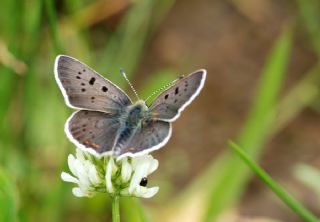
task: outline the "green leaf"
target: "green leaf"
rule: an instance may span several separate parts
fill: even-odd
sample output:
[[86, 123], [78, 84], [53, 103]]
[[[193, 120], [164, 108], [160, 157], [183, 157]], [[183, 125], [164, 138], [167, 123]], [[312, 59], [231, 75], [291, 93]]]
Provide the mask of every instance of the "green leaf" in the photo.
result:
[[250, 169], [269, 187], [283, 202], [297, 214], [305, 221], [310, 222], [319, 222], [319, 220], [310, 212], [305, 208], [293, 197], [288, 193], [285, 190], [285, 189], [276, 182], [261, 168], [250, 158], [246, 152], [233, 142], [229, 142], [229, 145], [233, 150]]

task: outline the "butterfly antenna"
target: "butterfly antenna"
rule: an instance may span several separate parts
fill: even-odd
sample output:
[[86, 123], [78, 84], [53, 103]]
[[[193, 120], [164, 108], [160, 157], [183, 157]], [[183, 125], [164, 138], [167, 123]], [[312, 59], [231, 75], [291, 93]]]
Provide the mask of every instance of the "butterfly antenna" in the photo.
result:
[[137, 91], [136, 91], [131, 83], [127, 77], [123, 69], [120, 69], [120, 72], [125, 79], [126, 81], [127, 82], [134, 93], [138, 100], [140, 100], [140, 98], [137, 93]]
[[172, 85], [178, 80], [184, 77], [183, 76], [179, 77], [178, 79], [176, 79], [169, 83], [161, 87], [155, 91], [145, 99], [145, 103], [153, 96], [166, 89]]

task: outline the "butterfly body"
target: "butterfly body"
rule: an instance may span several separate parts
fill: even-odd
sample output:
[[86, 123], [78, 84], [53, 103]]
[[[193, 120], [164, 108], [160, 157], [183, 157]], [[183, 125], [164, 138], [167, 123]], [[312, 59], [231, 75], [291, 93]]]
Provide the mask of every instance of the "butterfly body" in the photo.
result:
[[141, 155], [160, 148], [166, 144], [170, 138], [172, 129], [171, 122], [178, 118], [182, 110], [198, 95], [204, 84], [206, 74], [206, 70], [199, 70], [185, 77], [180, 78], [170, 87], [164, 91], [154, 100], [150, 106], [147, 106], [143, 100], [132, 103], [131, 99], [118, 87], [110, 81], [79, 61], [69, 56], [60, 55], [56, 58], [55, 67], [55, 78], [65, 99], [66, 104], [72, 108], [77, 109], [66, 122], [65, 131], [69, 139], [78, 147], [98, 156], [105, 155], [115, 155], [121, 158], [127, 156]]
[[120, 121], [119, 136], [115, 144], [115, 152], [116, 154], [121, 152], [121, 148], [125, 145], [125, 143], [129, 140], [134, 136], [136, 132], [140, 130], [144, 121], [146, 121], [150, 120], [150, 116], [148, 111], [148, 107], [146, 106], [144, 101], [140, 100], [134, 104], [130, 106], [128, 106], [125, 112], [119, 117]]

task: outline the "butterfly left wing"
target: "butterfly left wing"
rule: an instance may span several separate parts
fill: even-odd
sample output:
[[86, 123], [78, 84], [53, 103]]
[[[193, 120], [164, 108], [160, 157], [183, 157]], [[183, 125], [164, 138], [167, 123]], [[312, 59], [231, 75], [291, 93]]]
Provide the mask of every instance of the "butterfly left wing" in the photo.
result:
[[78, 147], [86, 150], [94, 154], [100, 154], [110, 152], [113, 150], [117, 136], [120, 126], [119, 120], [118, 116], [111, 115], [106, 113], [95, 111], [81, 110], [76, 112], [70, 117], [66, 123], [65, 127], [65, 131], [69, 139]]
[[178, 118], [181, 112], [185, 107], [191, 103], [194, 98], [198, 95], [203, 87], [205, 81], [206, 75], [206, 70], [202, 69], [195, 72], [187, 76], [177, 80], [173, 85], [159, 95], [154, 101], [149, 108], [151, 114], [151, 118], [166, 121], [171, 122]]
[[66, 104], [71, 108], [92, 110], [105, 112], [108, 113], [117, 113], [121, 112], [122, 108], [132, 104], [130, 98], [119, 88], [110, 81], [105, 78], [86, 65], [71, 57], [63, 55], [59, 55], [56, 59], [54, 72], [56, 80], [65, 98]]
[[119, 146], [115, 145], [115, 151], [118, 155], [123, 157], [126, 156], [131, 156], [145, 154], [158, 149], [165, 145], [168, 141], [171, 135], [172, 128], [171, 127], [171, 123], [166, 122], [158, 120], [146, 120], [148, 121], [143, 121], [141, 127], [137, 129], [130, 139], [128, 139], [126, 143]]

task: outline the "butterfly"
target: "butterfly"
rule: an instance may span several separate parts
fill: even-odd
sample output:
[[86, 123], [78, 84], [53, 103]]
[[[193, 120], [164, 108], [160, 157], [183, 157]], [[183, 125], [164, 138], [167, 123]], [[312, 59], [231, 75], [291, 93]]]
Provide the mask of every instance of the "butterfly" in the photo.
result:
[[68, 119], [65, 125], [65, 132], [70, 141], [78, 147], [91, 153], [97, 156], [108, 155], [114, 155], [120, 158], [128, 156], [132, 157], [145, 154], [163, 147], [168, 141], [171, 136], [172, 130], [171, 123], [177, 119], [186, 106], [190, 104], [195, 97], [199, 94], [204, 85], [206, 77], [206, 70], [202, 69], [194, 72], [187, 76], [179, 78], [169, 87], [158, 95], [148, 107], [143, 99], [133, 103], [126, 93], [117, 86], [86, 65], [74, 58], [64, 55], [60, 55], [56, 57], [54, 70], [55, 78], [60, 89], [68, 106], [77, 110]]

